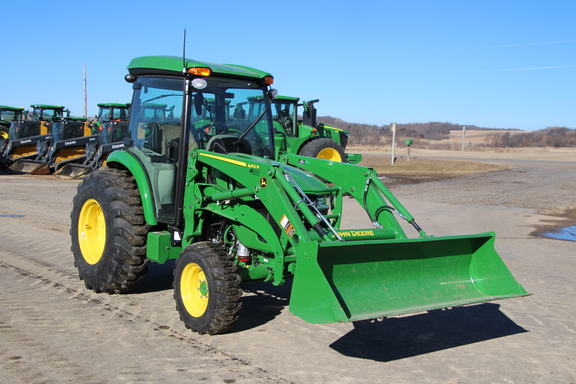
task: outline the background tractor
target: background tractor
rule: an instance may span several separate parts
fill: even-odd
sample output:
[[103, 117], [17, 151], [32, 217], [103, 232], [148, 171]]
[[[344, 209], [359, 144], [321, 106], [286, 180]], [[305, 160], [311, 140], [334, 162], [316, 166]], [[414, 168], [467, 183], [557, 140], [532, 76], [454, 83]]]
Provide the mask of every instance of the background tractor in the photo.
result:
[[33, 159], [37, 157], [39, 152], [47, 148], [51, 139], [52, 124], [64, 118], [64, 113], [69, 118], [69, 111], [62, 106], [58, 105], [54, 105], [37, 104], [31, 106], [32, 110], [32, 118], [26, 119], [24, 115], [20, 120], [13, 120], [10, 125], [8, 142], [3, 152], [0, 156], [4, 166], [11, 166], [16, 161], [20, 159]]
[[55, 171], [56, 175], [77, 178], [86, 174], [96, 169], [105, 164], [108, 154], [115, 150], [123, 148], [123, 141], [125, 137], [129, 137], [128, 124], [128, 120], [130, 104], [106, 103], [98, 103], [99, 111], [96, 121], [92, 122], [90, 125], [92, 135], [97, 135], [97, 139], [88, 141], [85, 147], [83, 161], [74, 161], [68, 162], [62, 167]]
[[[104, 124], [110, 124], [115, 122], [122, 123], [126, 123], [128, 120], [130, 104], [110, 103], [100, 103], [96, 105], [99, 107], [99, 111], [96, 116], [96, 120], [91, 123], [90, 125], [92, 129], [92, 134], [97, 134], [102, 133]], [[122, 140], [124, 137], [121, 132], [114, 135], [113, 140]], [[111, 125], [107, 127], [111, 130]], [[121, 124], [121, 126], [125, 126], [125, 124]]]
[[24, 108], [20, 107], [12, 107], [8, 106], [0, 105], [0, 137], [6, 139], [8, 138], [9, 129], [12, 121], [18, 121], [23, 120], [23, 114], [25, 114]]
[[[13, 163], [8, 169], [18, 172], [37, 174], [49, 174], [53, 173], [66, 163], [81, 161], [85, 158], [85, 149], [87, 144], [97, 140], [97, 136], [91, 134], [91, 128], [86, 118], [74, 117], [69, 117], [69, 110], [66, 117], [56, 115], [50, 123], [46, 122], [46, 129], [50, 131], [43, 139], [36, 142], [36, 151], [35, 156], [31, 156], [15, 158]], [[43, 120], [40, 126], [42, 129]]]
[[[311, 323], [355, 321], [525, 295], [523, 287], [516, 281], [494, 249], [494, 232], [455, 236], [429, 236], [376, 175], [373, 169], [348, 163], [303, 156], [288, 152], [276, 156], [272, 109], [276, 91], [269, 88], [273, 81], [271, 74], [246, 66], [213, 64], [175, 57], [150, 56], [132, 59], [126, 79], [134, 88], [129, 120], [130, 138], [124, 140], [124, 150], [111, 152], [106, 165], [84, 177], [73, 200], [70, 232], [75, 265], [88, 290], [112, 293], [127, 292], [142, 282], [151, 261], [161, 263], [176, 259], [173, 284], [176, 307], [184, 324], [196, 333], [222, 334], [236, 323], [241, 309], [242, 283], [265, 281], [277, 286], [292, 278], [289, 311]], [[370, 228], [344, 228], [344, 203], [357, 201], [357, 210], [365, 212], [371, 223]], [[141, 106], [158, 102], [174, 113], [170, 119], [152, 125]], [[247, 118], [238, 111], [255, 99], [262, 99], [263, 109]], [[418, 235], [409, 239], [397, 217]]]
[[[281, 138], [275, 141], [279, 151], [298, 154], [304, 156], [315, 157], [335, 161], [344, 161], [356, 164], [362, 160], [361, 154], [344, 154], [348, 141], [349, 133], [342, 129], [330, 125], [317, 122], [317, 110], [314, 104], [320, 100], [313, 100], [299, 104], [299, 97], [277, 96], [273, 101], [273, 114], [275, 131]], [[297, 107], [303, 107], [302, 120]]]
[[9, 141], [9, 132], [10, 126], [13, 121], [18, 121], [23, 120], [23, 116], [26, 112], [23, 108], [19, 107], [12, 107], [8, 106], [0, 105], [0, 169], [4, 169], [6, 166], [4, 159], [4, 153], [7, 145]]

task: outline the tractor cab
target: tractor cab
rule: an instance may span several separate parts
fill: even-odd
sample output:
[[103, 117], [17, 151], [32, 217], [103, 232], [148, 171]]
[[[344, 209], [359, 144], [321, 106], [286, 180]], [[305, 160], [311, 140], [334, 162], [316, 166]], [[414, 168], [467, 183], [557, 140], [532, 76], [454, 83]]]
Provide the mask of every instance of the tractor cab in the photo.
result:
[[277, 96], [273, 101], [273, 114], [275, 138], [278, 156], [283, 153], [292, 153], [304, 156], [321, 158], [327, 160], [342, 162], [343, 161], [356, 164], [361, 161], [361, 154], [345, 154], [349, 135], [347, 131], [330, 125], [317, 122], [317, 111], [314, 105], [319, 99], [300, 103], [299, 97]]
[[[159, 221], [170, 223], [175, 219], [174, 203], [176, 198], [175, 191], [183, 188], [176, 185], [184, 179], [178, 172], [185, 172], [189, 153], [197, 148], [220, 154], [236, 153], [254, 155], [265, 158], [274, 159], [274, 143], [272, 139], [271, 94], [266, 78], [273, 79], [265, 73], [258, 73], [264, 80], [256, 82], [251, 74], [245, 78], [227, 76], [225, 68], [211, 68], [208, 64], [192, 61], [188, 71], [183, 77], [140, 74], [136, 61], [131, 64], [127, 81], [132, 82], [134, 91], [131, 106], [129, 124], [131, 138], [125, 148], [143, 164], [154, 195], [155, 215]], [[255, 99], [261, 100], [262, 107], [256, 111], [251, 106]]]
[[52, 124], [59, 121], [65, 117], [69, 117], [70, 112], [62, 106], [56, 105], [51, 105], [38, 104], [34, 105], [31, 105], [32, 111], [32, 117], [28, 120], [22, 119], [13, 121], [10, 127], [10, 137], [13, 139], [22, 139], [30, 137], [49, 134], [52, 129]]
[[19, 108], [1, 105], [0, 106], [0, 138], [8, 139], [9, 127], [13, 121], [19, 121], [23, 119], [23, 114], [25, 113], [24, 108], [20, 107]]
[[128, 137], [128, 120], [130, 104], [104, 103], [98, 104], [99, 112], [94, 122], [90, 124], [92, 135], [100, 134], [101, 136], [100, 140], [102, 144], [121, 141], [126, 137]]

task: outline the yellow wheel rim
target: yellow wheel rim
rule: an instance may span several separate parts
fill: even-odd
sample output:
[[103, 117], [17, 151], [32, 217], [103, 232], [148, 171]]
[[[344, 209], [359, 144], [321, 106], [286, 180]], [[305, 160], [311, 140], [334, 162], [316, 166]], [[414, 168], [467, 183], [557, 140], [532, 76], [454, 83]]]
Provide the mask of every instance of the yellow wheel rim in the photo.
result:
[[197, 263], [189, 263], [184, 268], [180, 280], [180, 291], [183, 304], [189, 314], [194, 317], [199, 317], [203, 315], [207, 309], [209, 296], [208, 282], [202, 269]]
[[342, 158], [338, 151], [332, 148], [324, 148], [318, 153], [317, 158], [334, 161], [341, 162]]
[[81, 253], [87, 263], [93, 265], [97, 263], [101, 258], [104, 250], [106, 234], [106, 228], [104, 215], [100, 205], [95, 199], [88, 199], [83, 205], [80, 212], [78, 220], [78, 240]]

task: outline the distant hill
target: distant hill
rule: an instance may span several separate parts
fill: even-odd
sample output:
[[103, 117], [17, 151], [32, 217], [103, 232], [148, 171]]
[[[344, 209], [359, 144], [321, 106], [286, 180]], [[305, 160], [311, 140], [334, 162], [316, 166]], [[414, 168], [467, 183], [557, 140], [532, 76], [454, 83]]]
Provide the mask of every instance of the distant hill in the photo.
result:
[[[464, 125], [445, 122], [429, 122], [423, 123], [396, 124], [396, 134], [397, 140], [412, 138], [415, 145], [426, 145], [453, 142], [460, 138], [463, 126], [466, 126], [467, 138], [467, 144], [491, 147], [540, 147], [544, 146], [561, 147], [576, 147], [576, 130], [564, 127], [549, 127], [545, 129], [534, 131], [523, 131], [511, 128], [488, 128], [472, 125]], [[332, 125], [347, 130], [350, 134], [350, 144], [370, 144], [390, 142], [392, 137], [390, 125], [375, 125], [347, 122], [343, 120], [329, 116], [322, 116], [317, 119], [322, 123]]]

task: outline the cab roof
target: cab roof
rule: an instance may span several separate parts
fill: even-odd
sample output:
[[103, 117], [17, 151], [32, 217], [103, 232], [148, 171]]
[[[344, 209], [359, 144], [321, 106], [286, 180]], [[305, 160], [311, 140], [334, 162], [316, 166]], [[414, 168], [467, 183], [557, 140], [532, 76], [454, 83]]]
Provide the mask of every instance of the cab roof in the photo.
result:
[[2, 105], [0, 105], [0, 109], [4, 110], [19, 111], [24, 111], [24, 108], [22, 107], [14, 107]]
[[229, 64], [217, 64], [208, 62], [204, 62], [175, 56], [145, 56], [136, 58], [129, 63], [128, 68], [130, 74], [135, 76], [142, 75], [160, 74], [167, 75], [177, 75], [182, 76], [185, 62], [185, 68], [187, 69], [196, 67], [209, 68], [214, 75], [219, 75], [227, 77], [238, 77], [255, 79], [260, 80], [267, 76], [272, 76], [271, 74], [257, 69], [245, 66]]
[[288, 96], [278, 95], [274, 100], [278, 102], [291, 102], [296, 103], [301, 99], [297, 97], [292, 97]]
[[130, 107], [130, 103], [98, 103], [97, 106], [100, 107], [111, 107], [126, 108]]
[[37, 108], [52, 109], [63, 109], [65, 108], [61, 105], [56, 105], [38, 104], [34, 104], [30, 106], [33, 108]]

